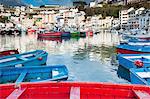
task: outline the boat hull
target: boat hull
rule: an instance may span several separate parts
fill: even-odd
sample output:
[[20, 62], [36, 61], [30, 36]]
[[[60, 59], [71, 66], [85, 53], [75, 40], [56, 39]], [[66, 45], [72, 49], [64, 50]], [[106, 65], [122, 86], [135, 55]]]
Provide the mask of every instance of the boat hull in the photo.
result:
[[150, 91], [149, 93], [150, 88], [149, 86], [135, 85], [120, 84], [102, 83], [96, 83], [78, 82], [45, 82], [43, 83], [22, 83], [19, 88], [13, 87], [16, 85], [12, 84], [8, 84], [4, 85], [5, 84], [0, 85], [1, 93], [0, 98], [3, 99], [10, 98], [8, 99], [12, 99], [14, 98], [14, 94], [18, 99], [24, 99], [28, 98], [33, 99], [50, 99], [48, 98], [55, 99], [109, 99], [132, 99], [136, 98], [141, 99], [146, 97], [148, 99], [150, 98]]
[[17, 54], [1, 57], [0, 58], [0, 67], [16, 67], [31, 66], [35, 66], [42, 65], [46, 64], [48, 53], [42, 50], [38, 50], [34, 51], [21, 54]]
[[71, 36], [70, 32], [62, 32], [61, 36], [64, 37], [70, 37]]
[[150, 52], [146, 52], [136, 51], [125, 49], [121, 48], [117, 48], [116, 50], [117, 54], [137, 54], [150, 53]]
[[[150, 85], [150, 75], [147, 75], [148, 73], [150, 73], [150, 69], [149, 68], [141, 68], [141, 69], [130, 69], [130, 78], [131, 78], [131, 82], [132, 84], [142, 84], [142, 85]], [[146, 74], [144, 75], [144, 74]], [[145, 76], [145, 77], [144, 76]], [[147, 77], [146, 76], [147, 76]]]
[[23, 82], [37, 82], [54, 81], [67, 80], [68, 76], [68, 71], [65, 65], [57, 65], [53, 66], [35, 66], [25, 67], [19, 68], [21, 67], [11, 68], [13, 67], [5, 68], [0, 68], [1, 75], [0, 75], [1, 77], [0, 82], [1, 84], [8, 83], [15, 83], [17, 84]]
[[18, 50], [6, 50], [8, 51], [4, 51], [0, 52], [0, 57], [6, 56], [14, 54], [19, 54]]
[[38, 37], [40, 38], [45, 37], [61, 37], [61, 32], [49, 32], [47, 33], [38, 33]]

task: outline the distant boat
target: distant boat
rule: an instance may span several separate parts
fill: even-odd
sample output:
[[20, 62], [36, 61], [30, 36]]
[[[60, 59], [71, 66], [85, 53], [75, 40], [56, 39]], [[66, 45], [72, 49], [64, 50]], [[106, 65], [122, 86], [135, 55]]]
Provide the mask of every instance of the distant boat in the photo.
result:
[[5, 51], [1, 51], [0, 53], [0, 57], [11, 55], [15, 54], [19, 54], [18, 50], [7, 50]]
[[87, 31], [86, 34], [86, 36], [93, 36], [93, 31]]
[[146, 85], [150, 85], [150, 68], [141, 68], [139, 69], [131, 69], [130, 72], [131, 83], [134, 84], [139, 84]]
[[17, 68], [12, 67], [0, 68], [0, 78], [1, 76], [0, 82], [1, 84], [8, 83], [14, 83], [18, 84], [22, 82], [37, 82], [54, 81], [63, 80], [67, 80], [68, 76], [68, 71], [65, 65], [58, 65], [54, 66], [35, 66], [23, 67], [19, 68], [21, 67], [15, 67]]
[[71, 32], [71, 37], [80, 37], [80, 32]]
[[21, 54], [17, 54], [1, 57], [0, 58], [0, 67], [17, 67], [30, 66], [32, 65], [33, 66], [46, 64], [46, 60], [47, 60], [48, 53], [42, 50], [35, 50], [37, 51], [28, 52]]
[[38, 40], [44, 41], [43, 40], [51, 41], [62, 42], [62, 38], [58, 37], [59, 38], [55, 37], [56, 38], [52, 37], [45, 37], [47, 38], [43, 37], [42, 38], [38, 38]]
[[62, 33], [61, 36], [64, 37], [70, 37], [71, 36], [70, 32], [60, 32]]
[[102, 83], [98, 83], [82, 82], [43, 82], [41, 83], [23, 83], [19, 85], [18, 84], [19, 89], [15, 84], [1, 84], [0, 86], [1, 92], [0, 99], [14, 99], [18, 98], [25, 99], [65, 99], [109, 99], [107, 98], [112, 99], [150, 99], [150, 87], [148, 86], [137, 85], [121, 84]]
[[43, 33], [38, 33], [38, 38], [47, 37], [61, 37], [61, 32], [47, 32]]
[[146, 53], [150, 53], [150, 46], [147, 46], [143, 45], [145, 46], [139, 45], [133, 45], [125, 44], [121, 44], [116, 47], [116, 52], [119, 54], [139, 54]]

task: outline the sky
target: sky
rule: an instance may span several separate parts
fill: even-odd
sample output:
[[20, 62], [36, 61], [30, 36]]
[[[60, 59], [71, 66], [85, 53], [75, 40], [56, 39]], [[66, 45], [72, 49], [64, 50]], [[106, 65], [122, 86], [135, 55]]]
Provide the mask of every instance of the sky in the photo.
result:
[[[34, 6], [38, 6], [48, 4], [58, 4], [62, 5], [71, 6], [72, 5], [71, 1], [72, 3], [72, 0], [23, 0], [22, 2], [28, 5], [31, 4]], [[88, 2], [91, 0], [86, 0], [84, 1]]]

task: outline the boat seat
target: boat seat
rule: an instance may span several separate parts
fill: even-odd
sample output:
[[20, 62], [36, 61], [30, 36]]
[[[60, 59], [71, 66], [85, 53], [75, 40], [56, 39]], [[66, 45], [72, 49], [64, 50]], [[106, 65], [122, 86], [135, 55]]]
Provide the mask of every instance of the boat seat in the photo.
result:
[[22, 82], [25, 77], [27, 73], [27, 71], [23, 71], [19, 76], [15, 83], [18, 84]]
[[80, 99], [80, 87], [71, 87], [70, 94], [70, 99]]
[[12, 58], [1, 59], [0, 62], [1, 63], [2, 63], [15, 60], [18, 59], [16, 57], [12, 57]]
[[150, 78], [150, 72], [136, 72], [137, 75], [142, 78]]
[[16, 58], [19, 59], [20, 59], [25, 61], [29, 59], [26, 58], [21, 56]]
[[20, 89], [16, 89], [5, 99], [18, 99], [23, 93], [26, 89], [27, 88], [18, 88]]
[[133, 91], [136, 97], [136, 99], [150, 99], [150, 94], [144, 91], [134, 90]]

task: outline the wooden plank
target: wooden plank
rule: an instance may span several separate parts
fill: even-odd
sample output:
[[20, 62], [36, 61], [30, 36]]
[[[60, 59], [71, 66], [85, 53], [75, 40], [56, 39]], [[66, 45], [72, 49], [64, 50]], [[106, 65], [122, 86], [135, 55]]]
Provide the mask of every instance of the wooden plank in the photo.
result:
[[70, 94], [70, 99], [80, 99], [80, 87], [71, 87]]
[[18, 99], [23, 93], [26, 89], [26, 88], [21, 89], [20, 87], [20, 89], [16, 89], [5, 99]]
[[133, 91], [137, 99], [150, 99], [150, 94], [144, 91], [134, 90]]
[[23, 71], [19, 76], [15, 83], [18, 84], [22, 82], [25, 77], [27, 73], [27, 71]]

